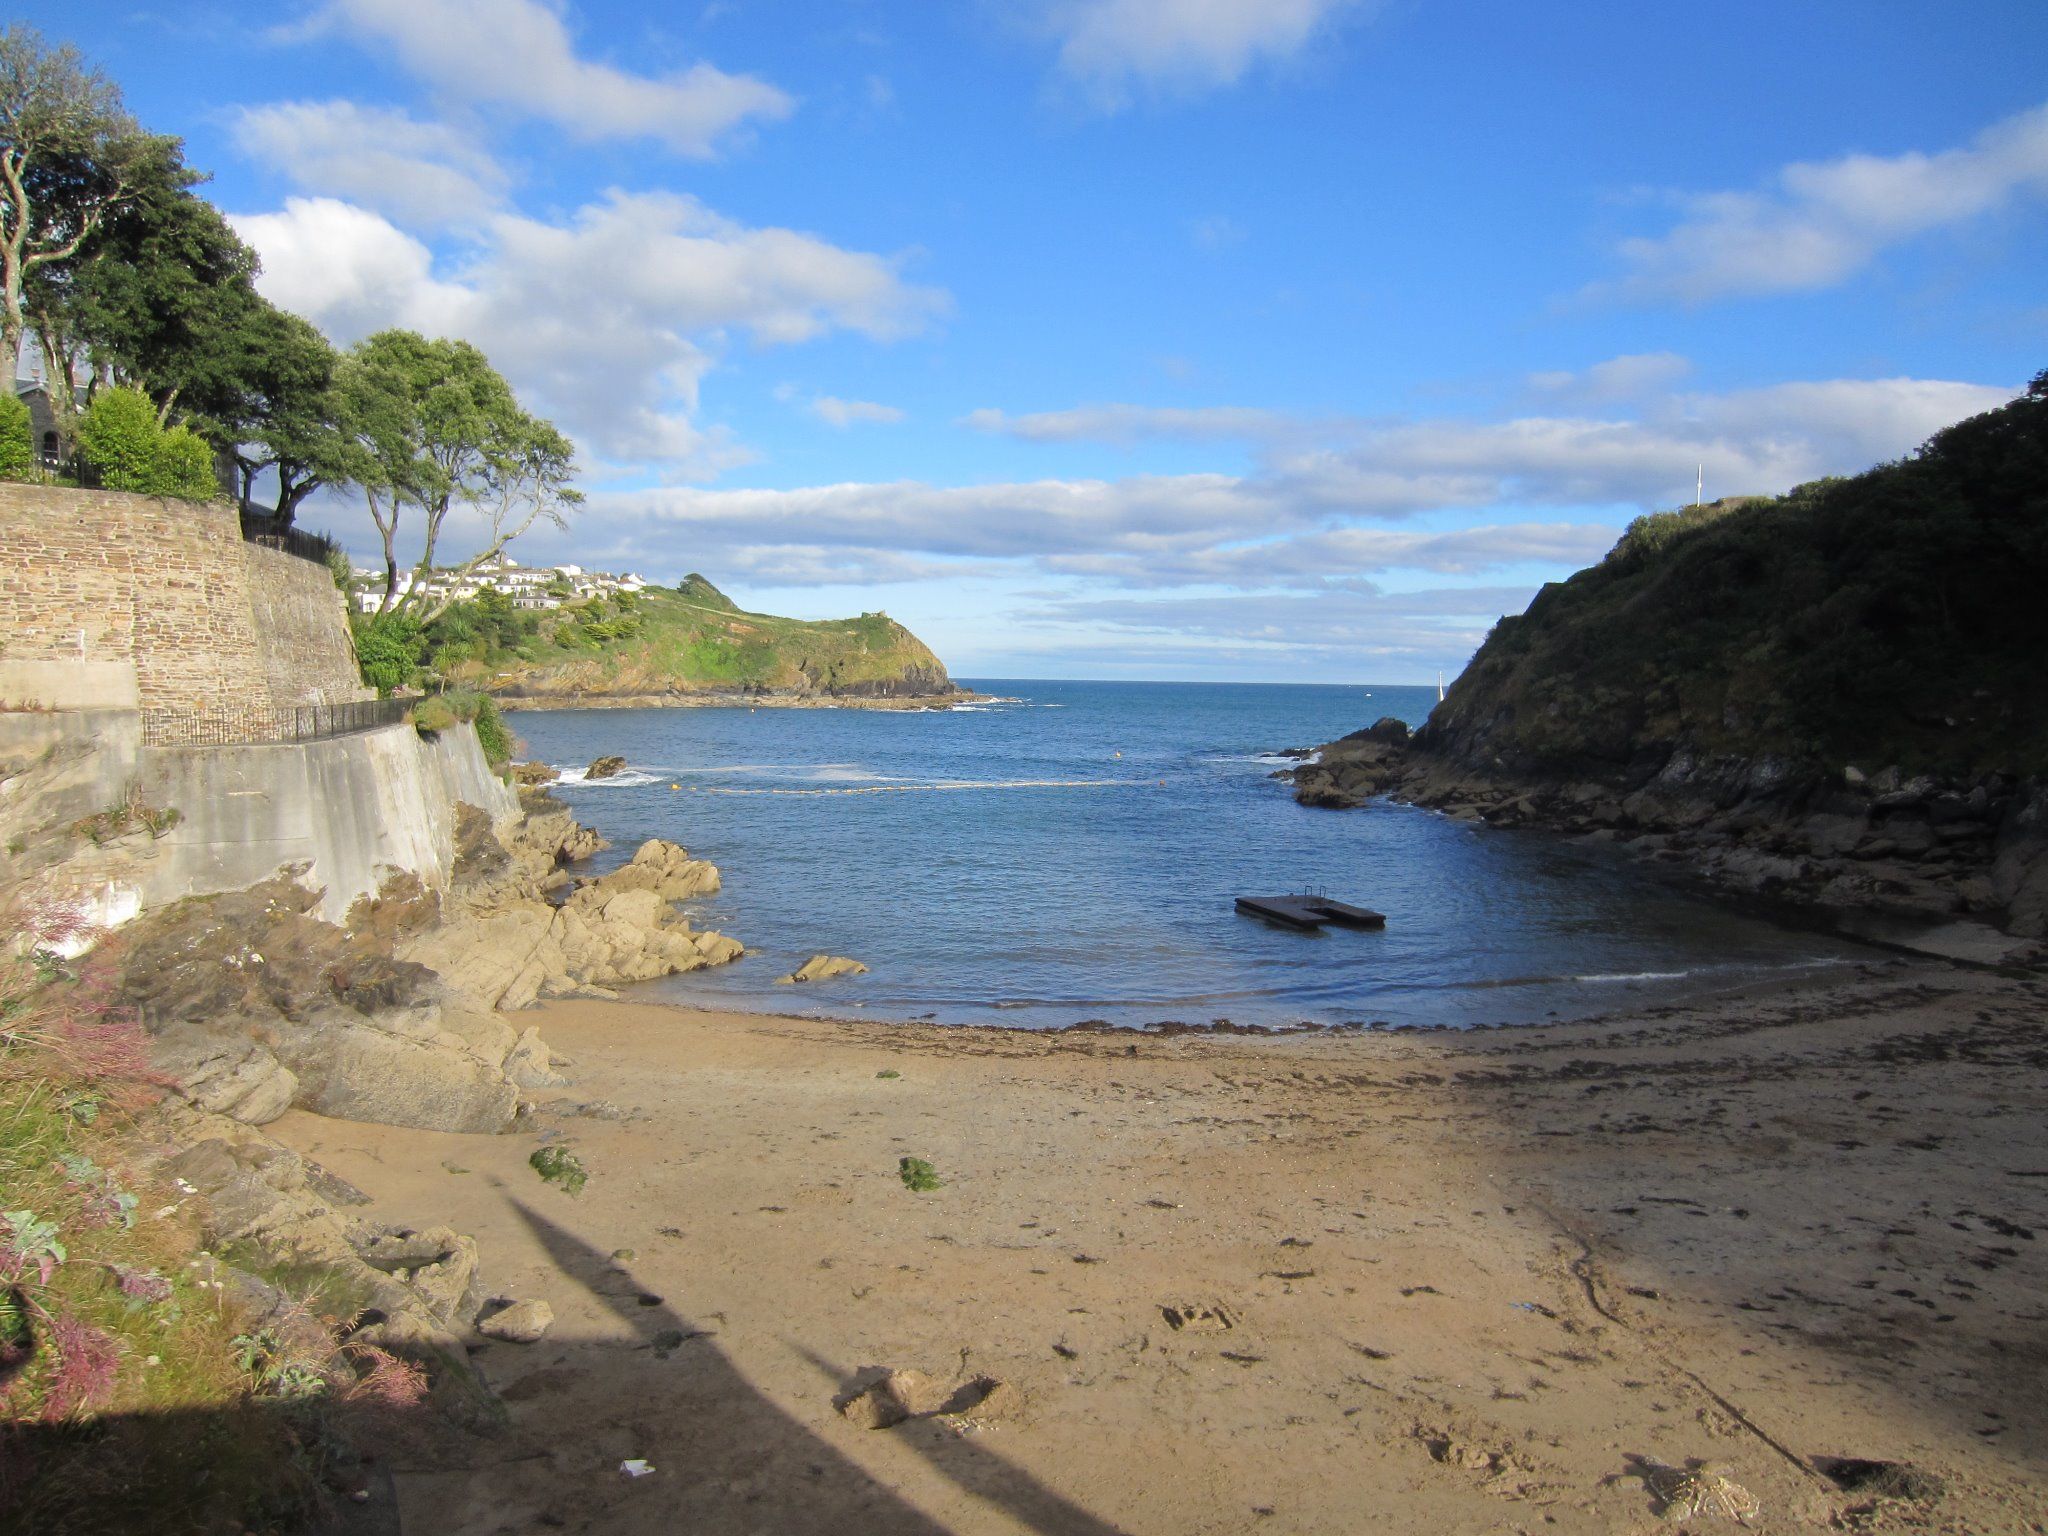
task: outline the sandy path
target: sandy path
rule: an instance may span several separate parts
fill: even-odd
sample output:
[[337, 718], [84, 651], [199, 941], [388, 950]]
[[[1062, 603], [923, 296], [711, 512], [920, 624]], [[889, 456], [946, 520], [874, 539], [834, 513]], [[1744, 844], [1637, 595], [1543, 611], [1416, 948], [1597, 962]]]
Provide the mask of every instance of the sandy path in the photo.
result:
[[[1463, 1532], [1672, 1530], [1632, 1466], [1709, 1458], [1762, 1503], [1761, 1529], [2048, 1530], [2048, 988], [1933, 966], [1881, 965], [1848, 984], [1612, 1024], [1469, 1034], [1269, 1038], [1046, 1036], [736, 1016], [617, 1004], [561, 1004], [535, 1016], [575, 1080], [557, 1105], [610, 1101], [629, 1119], [544, 1112], [526, 1134], [447, 1137], [291, 1115], [272, 1129], [373, 1195], [381, 1218], [453, 1224], [478, 1236], [492, 1293], [550, 1300], [559, 1322], [539, 1346], [488, 1345], [478, 1359], [511, 1404], [511, 1428], [450, 1467], [397, 1458], [408, 1532]], [[935, 1418], [874, 1432], [841, 1419], [833, 1398], [873, 1365], [1003, 1377], [1023, 1389], [1023, 1411], [983, 1425]], [[1914, 1503], [1843, 1491], [1808, 1465], [1818, 1455], [1903, 1461], [1942, 1479], [1943, 1494]], [[573, 1145], [592, 1173], [580, 1199], [540, 1183], [525, 1160], [549, 1131]], [[946, 1184], [916, 1195], [895, 1172], [903, 1154], [930, 1159]], [[1175, 1330], [1163, 1307], [1221, 1307], [1231, 1328]], [[616, 1470], [631, 1455], [659, 1469], [636, 1482]], [[1683, 1528], [1736, 1530], [1707, 1515]]]

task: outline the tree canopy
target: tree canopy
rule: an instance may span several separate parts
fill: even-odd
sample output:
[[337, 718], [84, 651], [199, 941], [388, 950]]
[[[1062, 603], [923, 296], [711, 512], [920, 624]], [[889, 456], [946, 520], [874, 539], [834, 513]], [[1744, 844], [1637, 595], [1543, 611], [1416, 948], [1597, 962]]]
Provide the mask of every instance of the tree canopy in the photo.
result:
[[26, 326], [23, 296], [30, 277], [45, 265], [73, 257], [111, 215], [132, 200], [151, 150], [166, 141], [149, 139], [126, 110], [118, 88], [70, 47], [48, 48], [35, 28], [14, 24], [0, 31], [0, 348], [9, 367], [17, 366]]
[[[453, 600], [428, 598], [422, 591], [452, 512], [471, 513], [484, 528], [484, 544], [457, 572], [465, 572], [497, 554], [542, 518], [561, 526], [582, 497], [572, 486], [574, 447], [553, 425], [530, 414], [481, 351], [465, 341], [425, 338], [411, 331], [391, 330], [374, 334], [349, 351], [338, 372], [338, 413], [349, 444], [342, 457], [347, 477], [364, 489], [383, 544], [387, 583], [380, 612], [403, 604], [420, 610], [421, 623], [429, 621]], [[396, 549], [400, 520], [409, 509], [418, 515], [423, 544], [412, 589], [400, 595]]]
[[[543, 518], [559, 523], [581, 498], [572, 487], [573, 447], [552, 425], [523, 410], [510, 386], [474, 345], [399, 331], [379, 332], [343, 355], [310, 322], [276, 308], [258, 292], [259, 258], [198, 189], [207, 178], [186, 163], [180, 140], [148, 134], [127, 112], [117, 87], [67, 46], [51, 48], [32, 27], [0, 28], [0, 345], [12, 360], [31, 331], [45, 363], [51, 405], [66, 439], [82, 441], [74, 388], [96, 401], [110, 390], [132, 390], [100, 424], [97, 461], [126, 463], [140, 402], [190, 463], [198, 437], [234, 461], [245, 513], [259, 477], [275, 474], [277, 517], [288, 524], [314, 490], [353, 483], [362, 487], [385, 548], [386, 610], [399, 603], [396, 544], [401, 516], [423, 542], [419, 571], [429, 571], [454, 525], [482, 542], [468, 566], [491, 557]], [[406, 605], [433, 607], [414, 586]]]

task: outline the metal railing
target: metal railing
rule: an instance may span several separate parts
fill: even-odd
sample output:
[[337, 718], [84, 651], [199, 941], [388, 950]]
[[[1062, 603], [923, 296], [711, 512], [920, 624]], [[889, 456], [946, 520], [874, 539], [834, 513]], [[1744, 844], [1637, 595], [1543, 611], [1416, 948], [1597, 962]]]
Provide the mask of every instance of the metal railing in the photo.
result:
[[319, 564], [326, 565], [338, 546], [331, 538], [257, 515], [244, 514], [241, 519], [241, 530], [244, 541]]
[[147, 708], [142, 711], [142, 736], [145, 746], [206, 746], [288, 744], [333, 738], [403, 723], [413, 702], [402, 697], [348, 702], [278, 707], [254, 706], [224, 711]]

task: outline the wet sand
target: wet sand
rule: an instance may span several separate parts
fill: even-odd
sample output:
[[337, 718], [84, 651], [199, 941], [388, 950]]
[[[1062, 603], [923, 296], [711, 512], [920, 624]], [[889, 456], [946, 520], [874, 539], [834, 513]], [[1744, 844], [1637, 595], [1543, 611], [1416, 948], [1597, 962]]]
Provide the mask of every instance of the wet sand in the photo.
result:
[[[490, 1294], [548, 1300], [558, 1321], [542, 1343], [481, 1345], [476, 1361], [507, 1398], [509, 1427], [453, 1452], [403, 1449], [392, 1457], [407, 1532], [1610, 1532], [1739, 1529], [1725, 1514], [1665, 1518], [1677, 1473], [1692, 1461], [1757, 1501], [1756, 1530], [2021, 1532], [2048, 1526], [2048, 983], [1927, 962], [1880, 962], [1845, 980], [1604, 1022], [1466, 1033], [1163, 1038], [829, 1022], [578, 1001], [531, 1014], [573, 1078], [520, 1133], [483, 1139], [288, 1116], [270, 1129], [372, 1195], [374, 1218], [454, 1225], [478, 1237]], [[833, 1406], [876, 1366], [1013, 1382], [1022, 1406], [988, 1420], [939, 1416], [863, 1430]], [[526, 1162], [545, 1137], [572, 1146], [590, 1170], [580, 1198], [541, 1182]], [[944, 1186], [915, 1194], [897, 1176], [901, 1156], [929, 1159]], [[1827, 1457], [1901, 1464], [1908, 1473], [1835, 1466]]]

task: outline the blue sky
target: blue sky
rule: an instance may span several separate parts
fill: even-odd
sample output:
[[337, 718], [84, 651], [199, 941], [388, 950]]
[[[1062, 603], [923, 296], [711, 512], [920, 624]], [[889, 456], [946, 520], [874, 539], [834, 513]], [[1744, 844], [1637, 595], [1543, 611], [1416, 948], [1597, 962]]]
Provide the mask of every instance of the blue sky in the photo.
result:
[[[2048, 360], [2048, 8], [2036, 0], [1546, 7], [1419, 0], [723, 0], [667, 6], [515, 0], [343, 0], [151, 10], [103, 0], [30, 0], [25, 19], [98, 60], [149, 127], [178, 135], [265, 264], [264, 289], [345, 343], [385, 324], [467, 336], [578, 442], [591, 500], [570, 531], [528, 540], [522, 554], [669, 579], [699, 569], [750, 606], [813, 617], [886, 607], [964, 674], [1404, 682], [1458, 669], [1496, 616], [1603, 552], [1631, 515], [1689, 499], [1699, 463], [1710, 495], [1773, 490], [1903, 453], [1937, 427], [2010, 397]], [[368, 517], [340, 498], [309, 513], [368, 555]]]

